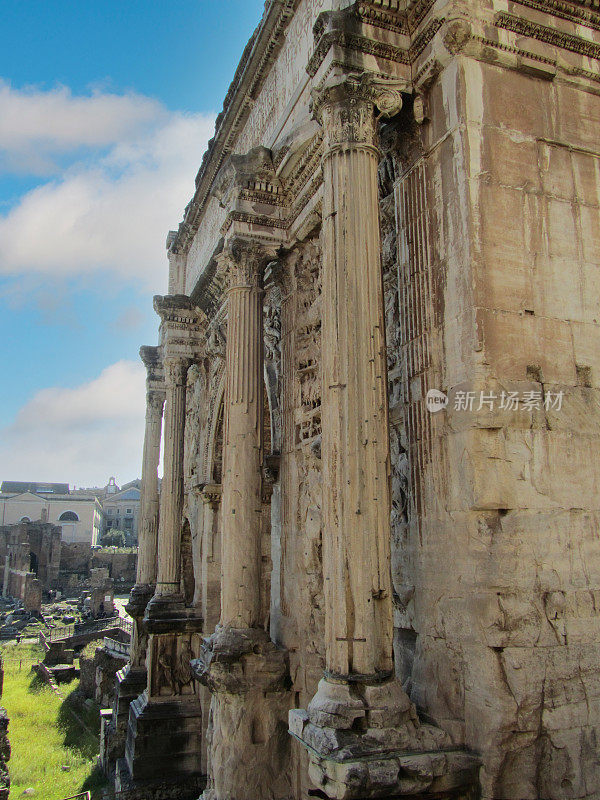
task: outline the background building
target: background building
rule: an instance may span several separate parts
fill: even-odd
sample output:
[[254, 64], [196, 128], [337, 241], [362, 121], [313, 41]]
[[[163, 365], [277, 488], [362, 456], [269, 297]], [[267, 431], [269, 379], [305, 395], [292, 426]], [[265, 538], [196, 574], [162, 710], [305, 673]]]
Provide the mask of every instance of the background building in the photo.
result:
[[20, 522], [33, 522], [40, 521], [60, 525], [62, 529], [62, 541], [68, 543], [88, 543], [93, 546], [98, 544], [102, 530], [103, 509], [99, 499], [93, 494], [74, 494], [69, 492], [68, 484], [51, 484], [3, 482], [0, 488], [0, 525], [9, 525]]
[[138, 535], [138, 519], [140, 506], [141, 480], [136, 479], [125, 484], [121, 487], [116, 483], [116, 478], [112, 475], [105, 487], [98, 487], [77, 489], [70, 494], [83, 495], [93, 495], [99, 499], [103, 509], [103, 521], [100, 535], [101, 537], [111, 530], [124, 532], [126, 536], [126, 544], [130, 546], [137, 543]]
[[104, 517], [103, 522], [103, 534], [111, 530], [119, 530], [124, 532], [132, 543], [137, 542], [138, 536], [138, 521], [140, 506], [140, 489], [134, 485], [128, 485], [129, 487], [106, 497], [103, 502]]

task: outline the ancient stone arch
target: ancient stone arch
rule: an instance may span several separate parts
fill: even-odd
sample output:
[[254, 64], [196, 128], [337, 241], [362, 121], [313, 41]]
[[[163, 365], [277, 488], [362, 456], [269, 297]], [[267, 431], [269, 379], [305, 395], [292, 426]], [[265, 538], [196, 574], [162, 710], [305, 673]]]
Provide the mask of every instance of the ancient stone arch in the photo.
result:
[[[180, 798], [196, 800], [207, 776], [205, 800], [298, 800], [312, 795], [344, 800], [392, 796], [462, 800], [482, 794], [488, 800], [554, 796], [564, 800], [598, 795], [600, 779], [593, 743], [598, 737], [597, 548], [596, 455], [598, 448], [596, 401], [598, 170], [598, 0], [524, 0], [506, 9], [499, 0], [459, 8], [448, 0], [271, 0], [240, 62], [179, 228], [168, 235], [169, 296], [154, 298], [160, 325], [159, 346], [141, 351], [149, 374], [139, 572], [129, 609], [137, 623], [122, 707], [130, 706], [123, 778], [147, 788], [153, 800], [169, 796], [160, 778], [167, 773]], [[190, 608], [181, 589], [186, 564], [182, 519], [190, 523], [196, 596]], [[179, 694], [166, 654], [186, 678], [181, 659], [193, 661], [194, 682]], [[159, 504], [156, 470], [164, 404], [165, 473]], [[526, 408], [502, 405], [514, 394], [529, 400]], [[557, 404], [564, 394], [570, 401], [564, 415]]]

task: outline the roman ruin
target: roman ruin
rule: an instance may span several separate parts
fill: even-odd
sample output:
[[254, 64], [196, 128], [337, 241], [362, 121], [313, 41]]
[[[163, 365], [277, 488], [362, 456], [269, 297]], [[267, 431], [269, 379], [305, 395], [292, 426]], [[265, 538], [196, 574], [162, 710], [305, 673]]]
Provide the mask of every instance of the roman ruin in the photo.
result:
[[[397, 797], [514, 800], [600, 798], [600, 557], [598, 553], [600, 456], [600, 0], [270, 0], [241, 60], [178, 230], [168, 235], [169, 290], [154, 301], [160, 321], [159, 346], [141, 349], [149, 381], [137, 582], [128, 608], [136, 623], [129, 666], [119, 674], [113, 721], [118, 735], [114, 782], [122, 797], [221, 800], [289, 800]], [[165, 477], [157, 490], [162, 421]]]

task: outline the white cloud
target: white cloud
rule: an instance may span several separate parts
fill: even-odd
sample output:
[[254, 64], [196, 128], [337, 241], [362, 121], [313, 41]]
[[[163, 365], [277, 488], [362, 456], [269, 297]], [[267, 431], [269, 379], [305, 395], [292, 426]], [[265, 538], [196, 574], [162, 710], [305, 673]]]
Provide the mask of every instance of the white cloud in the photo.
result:
[[[40, 158], [46, 161], [57, 151], [72, 149], [73, 161], [60, 176], [26, 193], [8, 213], [0, 217], [0, 274], [16, 277], [36, 275], [55, 279], [88, 274], [102, 274], [102, 280], [136, 281], [149, 290], [159, 292], [165, 289], [167, 270], [165, 243], [167, 231], [176, 227], [194, 190], [194, 178], [214, 126], [214, 115], [172, 113], [155, 101], [136, 95], [122, 96], [96, 94], [86, 98], [73, 97], [66, 89], [49, 92], [17, 92], [0, 84], [0, 121], [3, 117], [2, 97], [9, 97], [10, 119], [4, 126], [0, 123], [0, 147], [18, 159], [40, 143]], [[98, 151], [81, 159], [80, 147], [105, 147]], [[44, 139], [37, 131], [47, 131]]]
[[0, 79], [0, 164], [5, 170], [33, 174], [43, 174], [56, 167], [53, 159], [57, 155], [73, 149], [106, 147], [137, 136], [150, 125], [156, 125], [168, 115], [163, 106], [153, 99], [136, 94], [118, 95], [96, 91], [89, 96], [74, 97], [68, 87], [59, 87], [46, 92], [35, 87], [19, 90], [15, 89], [8, 83]]
[[108, 367], [95, 379], [74, 388], [47, 388], [40, 391], [19, 411], [14, 422], [0, 433], [0, 479], [5, 480], [32, 480], [50, 482], [62, 481], [85, 486], [104, 485], [110, 475], [116, 475], [119, 483], [140, 477], [144, 429], [145, 403], [145, 369], [139, 362], [121, 361]]

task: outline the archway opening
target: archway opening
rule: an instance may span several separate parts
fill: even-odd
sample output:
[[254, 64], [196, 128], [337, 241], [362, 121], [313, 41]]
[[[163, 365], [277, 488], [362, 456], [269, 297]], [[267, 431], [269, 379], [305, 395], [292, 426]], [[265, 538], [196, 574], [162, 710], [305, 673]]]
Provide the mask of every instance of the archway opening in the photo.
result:
[[79, 522], [79, 517], [75, 512], [67, 511], [62, 513], [59, 518], [59, 522]]

